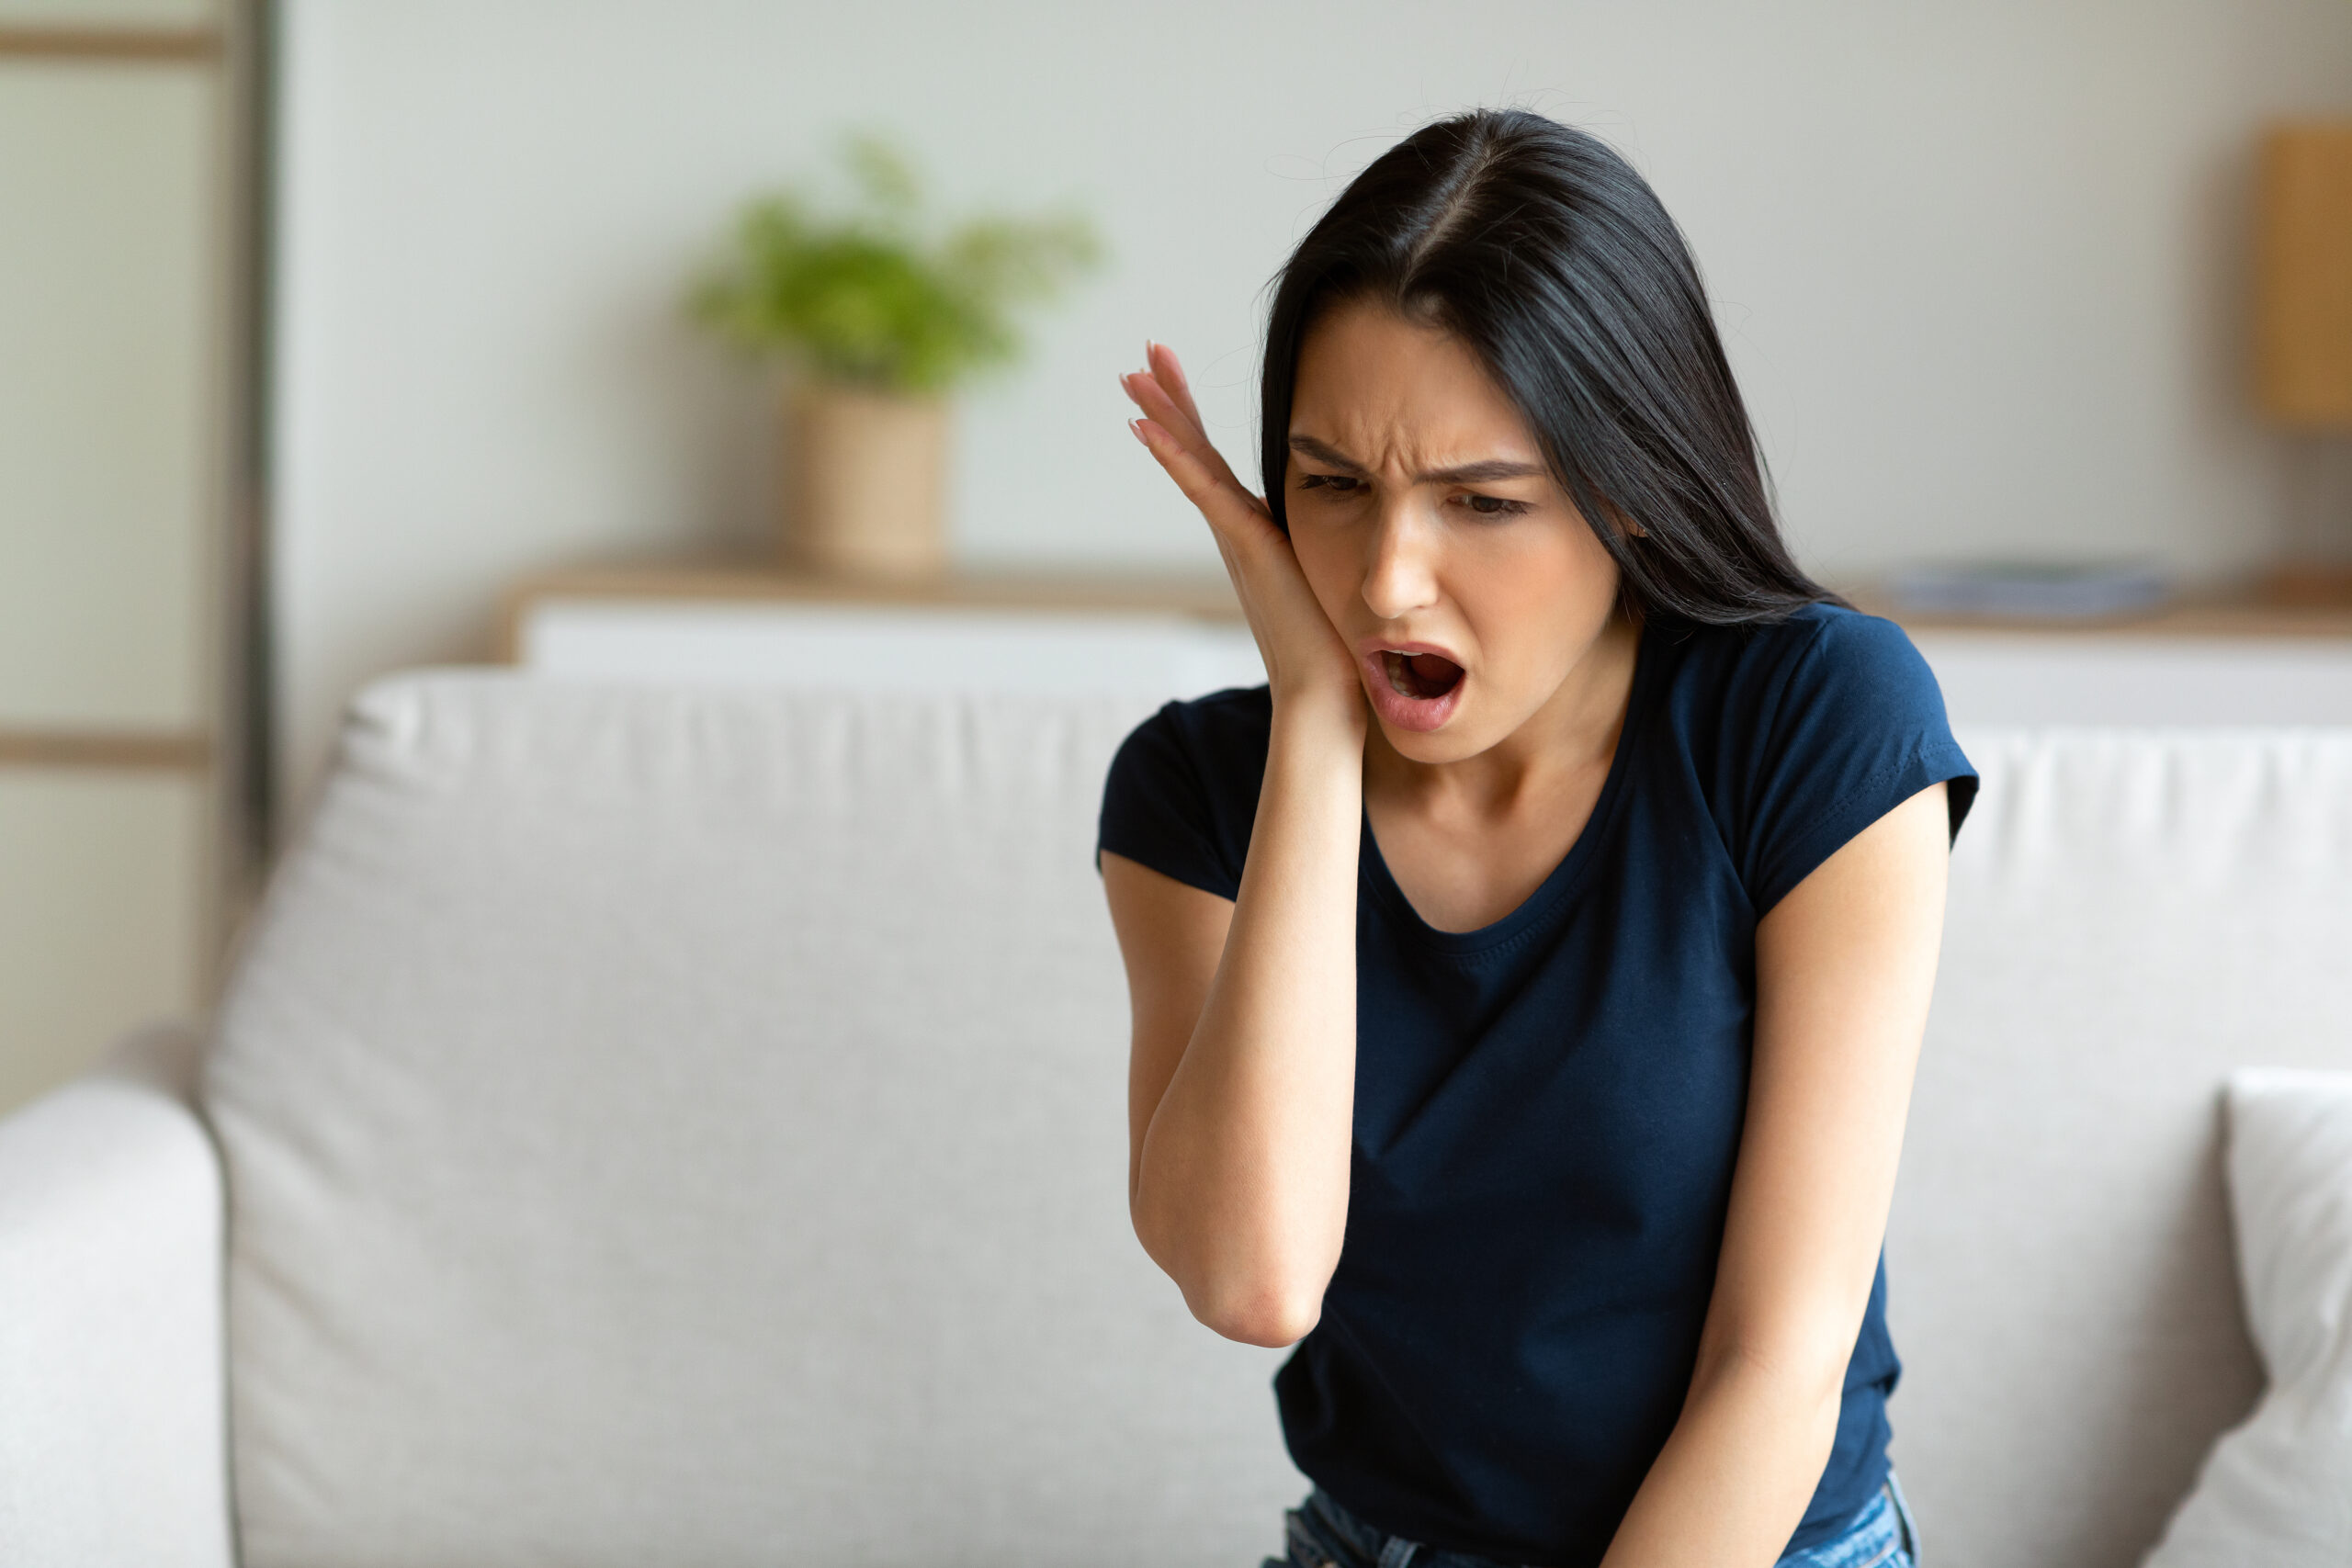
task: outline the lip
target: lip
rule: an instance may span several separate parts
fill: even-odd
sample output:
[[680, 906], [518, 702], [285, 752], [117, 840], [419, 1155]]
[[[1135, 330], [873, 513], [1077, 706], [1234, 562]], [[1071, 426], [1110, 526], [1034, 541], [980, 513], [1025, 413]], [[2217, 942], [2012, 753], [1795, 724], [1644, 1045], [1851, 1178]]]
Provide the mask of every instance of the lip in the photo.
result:
[[[1456, 652], [1443, 646], [1430, 642], [1365, 639], [1356, 645], [1360, 671], [1368, 696], [1380, 718], [1399, 729], [1420, 733], [1431, 732], [1442, 727], [1457, 710], [1471, 676], [1466, 664]], [[1413, 698], [1396, 691], [1389, 682], [1381, 655], [1389, 651], [1413, 654], [1430, 653], [1446, 659], [1463, 668], [1463, 676], [1445, 693], [1434, 698]]]

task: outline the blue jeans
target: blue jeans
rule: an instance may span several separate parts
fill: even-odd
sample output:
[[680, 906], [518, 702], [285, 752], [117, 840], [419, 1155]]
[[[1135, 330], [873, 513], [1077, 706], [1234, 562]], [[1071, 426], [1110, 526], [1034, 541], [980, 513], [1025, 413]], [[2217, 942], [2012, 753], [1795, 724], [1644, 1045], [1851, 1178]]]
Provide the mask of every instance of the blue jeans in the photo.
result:
[[[1510, 1568], [1483, 1557], [1442, 1551], [1387, 1533], [1350, 1513], [1317, 1486], [1298, 1508], [1286, 1511], [1287, 1555], [1265, 1560], [1262, 1568]], [[1898, 1483], [1890, 1470], [1887, 1481], [1837, 1537], [1820, 1545], [1789, 1553], [1780, 1559], [1776, 1568], [1917, 1568], [1916, 1525]]]

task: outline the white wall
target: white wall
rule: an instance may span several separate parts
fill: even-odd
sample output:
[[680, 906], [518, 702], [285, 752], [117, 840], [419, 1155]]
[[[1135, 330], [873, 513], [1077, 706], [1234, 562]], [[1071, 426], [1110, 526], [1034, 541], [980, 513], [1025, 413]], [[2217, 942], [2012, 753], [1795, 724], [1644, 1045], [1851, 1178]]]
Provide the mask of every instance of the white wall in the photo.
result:
[[621, 556], [757, 547], [765, 526], [770, 443], [763, 381], [705, 344], [678, 318], [680, 285], [744, 193], [807, 169], [849, 123], [899, 130], [956, 203], [1091, 202], [1116, 250], [1113, 270], [1043, 322], [1030, 365], [967, 401], [953, 512], [967, 560], [1216, 567], [1199, 527], [1125, 434], [1114, 378], [1152, 333], [1186, 353], [1229, 449], [1246, 452], [1261, 286], [1314, 212], [1372, 155], [1421, 118], [1475, 103], [1520, 103], [1606, 133], [1650, 175], [1695, 243], [1776, 469], [1791, 529], [1816, 570], [1852, 576], [1914, 556], [2138, 550], [2204, 574], [2254, 563], [2280, 537], [2284, 453], [2249, 417], [2239, 388], [2251, 138], [2267, 115], [2352, 108], [2352, 6], [2342, 0], [1363, 0], [1345, 6], [1203, 0], [1175, 9], [1055, 0], [873, 0], [859, 6], [723, 0], [285, 0], [276, 452], [278, 649], [289, 780], [311, 775], [341, 700], [366, 676], [408, 662], [479, 655], [500, 587], [535, 568]]

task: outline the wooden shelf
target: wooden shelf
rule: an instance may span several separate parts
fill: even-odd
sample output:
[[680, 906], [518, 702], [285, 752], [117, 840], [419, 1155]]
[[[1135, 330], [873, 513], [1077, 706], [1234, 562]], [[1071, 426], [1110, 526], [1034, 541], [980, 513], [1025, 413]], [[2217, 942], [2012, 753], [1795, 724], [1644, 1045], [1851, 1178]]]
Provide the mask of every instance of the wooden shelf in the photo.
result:
[[[586, 569], [542, 575], [524, 581], [507, 595], [501, 628], [500, 657], [514, 661], [521, 624], [535, 604], [548, 600], [721, 601], [984, 608], [1072, 613], [1135, 611], [1171, 613], [1229, 623], [1242, 617], [1228, 583], [1222, 577], [977, 571], [913, 581], [847, 580], [749, 566], [704, 565]], [[2143, 612], [2093, 619], [1998, 618], [1926, 614], [1898, 608], [1883, 592], [1865, 585], [1842, 590], [1859, 607], [1917, 631], [2109, 637], [2352, 639], [2352, 599], [2313, 595], [2305, 603], [2272, 586], [2188, 595]]]
[[28, 60], [76, 62], [170, 63], [209, 62], [223, 54], [225, 39], [219, 29], [208, 27], [162, 28], [34, 26], [0, 26], [0, 61]]
[[162, 731], [123, 731], [0, 726], [0, 766], [113, 771], [156, 771], [202, 773], [209, 766], [213, 750], [209, 738], [201, 734]]
[[498, 654], [506, 662], [517, 661], [522, 626], [536, 604], [550, 600], [770, 603], [999, 609], [1053, 613], [1155, 612], [1224, 622], [1238, 622], [1242, 615], [1228, 582], [1220, 576], [964, 572], [914, 581], [846, 579], [751, 567], [704, 567], [588, 569], [530, 578], [508, 593], [501, 621]]
[[2093, 618], [1989, 617], [1928, 614], [1901, 609], [1882, 591], [1864, 587], [1841, 590], [1857, 607], [1893, 620], [1912, 631], [2054, 635], [2084, 637], [2129, 637], [2256, 638], [2352, 638], [2352, 602], [2285, 603], [2258, 591], [2185, 595], [2143, 611]]

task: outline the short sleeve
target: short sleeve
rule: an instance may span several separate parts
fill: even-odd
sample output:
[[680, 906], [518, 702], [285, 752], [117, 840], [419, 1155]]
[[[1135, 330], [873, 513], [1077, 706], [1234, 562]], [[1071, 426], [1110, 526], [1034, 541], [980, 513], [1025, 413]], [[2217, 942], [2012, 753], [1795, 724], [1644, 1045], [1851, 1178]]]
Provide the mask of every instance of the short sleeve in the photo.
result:
[[1899, 626], [1884, 619], [1843, 611], [1826, 612], [1759, 714], [1747, 786], [1748, 817], [1740, 860], [1743, 878], [1758, 918], [1838, 849], [1900, 803], [1936, 783], [1947, 781], [1951, 831], [1955, 838], [1974, 797], [1978, 776], [1951, 733], [1939, 688], [1928, 666]]
[[1204, 758], [1182, 705], [1170, 703], [1131, 732], [1115, 753], [1107, 775], [1099, 821], [1096, 864], [1106, 849], [1179, 881], [1231, 900], [1238, 896], [1241, 865], [1212, 788], [1216, 760]]

